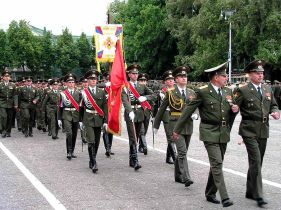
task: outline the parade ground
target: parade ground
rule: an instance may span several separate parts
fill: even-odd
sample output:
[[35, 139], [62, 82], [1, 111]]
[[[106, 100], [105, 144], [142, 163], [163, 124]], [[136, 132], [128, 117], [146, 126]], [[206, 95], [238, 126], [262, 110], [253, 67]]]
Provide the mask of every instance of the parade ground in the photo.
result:
[[[65, 134], [60, 132], [58, 140], [53, 140], [46, 134], [34, 128], [34, 137], [25, 138], [16, 128], [12, 130], [12, 138], [0, 138], [0, 210], [47, 209], [120, 209], [222, 209], [222, 205], [207, 202], [204, 195], [209, 169], [207, 153], [202, 143], [199, 139], [199, 121], [194, 121], [194, 133], [193, 133], [188, 153], [189, 168], [194, 184], [187, 188], [182, 184], [174, 182], [174, 174], [173, 165], [165, 164], [166, 140], [162, 124], [155, 137], [154, 149], [151, 124], [147, 136], [149, 147], [148, 156], [138, 153], [140, 163], [143, 167], [137, 172], [128, 166], [128, 155], [129, 151], [127, 134], [124, 121], [121, 137], [114, 137], [112, 150], [115, 154], [110, 158], [106, 158], [102, 138], [97, 157], [99, 171], [95, 175], [88, 167], [88, 160], [87, 144], [82, 151], [80, 133], [78, 137], [75, 150], [78, 157], [69, 161], [66, 158]], [[244, 144], [238, 145], [242, 138], [237, 134], [241, 117], [237, 115], [231, 134], [231, 141], [228, 145], [224, 163], [224, 175], [228, 192], [234, 203], [229, 209], [258, 209], [256, 202], [245, 198], [246, 182], [246, 177], [248, 166], [247, 153]], [[268, 204], [265, 209], [281, 209], [281, 144], [280, 139], [281, 129], [281, 121], [270, 120], [270, 136], [268, 140], [266, 153], [264, 159], [262, 171], [264, 182], [264, 197]]]

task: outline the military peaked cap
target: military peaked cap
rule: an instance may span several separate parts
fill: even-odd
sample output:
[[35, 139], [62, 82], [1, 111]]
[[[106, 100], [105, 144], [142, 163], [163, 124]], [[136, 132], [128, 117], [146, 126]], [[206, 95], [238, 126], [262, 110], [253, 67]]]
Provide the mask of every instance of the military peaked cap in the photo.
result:
[[174, 78], [172, 70], [168, 70], [169, 71], [165, 71], [163, 74], [162, 78], [164, 81], [168, 79], [174, 79]]
[[138, 73], [141, 68], [140, 65], [136, 64], [134, 64], [127, 67], [127, 72], [130, 73]]
[[65, 75], [64, 80], [65, 82], [72, 81], [76, 82], [76, 77], [77, 79], [76, 75], [73, 74], [73, 73], [69, 73]]
[[172, 74], [173, 74], [174, 77], [181, 76], [187, 76], [188, 74], [191, 70], [192, 69], [188, 66], [180, 66], [178, 67], [174, 70]]
[[245, 67], [244, 71], [245, 73], [256, 72], [264, 72], [264, 67], [266, 64], [267, 63], [263, 60], [255, 60], [251, 62]]

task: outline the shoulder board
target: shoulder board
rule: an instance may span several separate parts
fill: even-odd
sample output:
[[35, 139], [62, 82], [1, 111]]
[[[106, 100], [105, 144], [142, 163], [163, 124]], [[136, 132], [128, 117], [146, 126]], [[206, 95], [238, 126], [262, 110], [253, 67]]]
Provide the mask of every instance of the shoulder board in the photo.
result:
[[204, 89], [208, 87], [208, 85], [204, 85], [204, 86], [199, 87], [199, 89]]

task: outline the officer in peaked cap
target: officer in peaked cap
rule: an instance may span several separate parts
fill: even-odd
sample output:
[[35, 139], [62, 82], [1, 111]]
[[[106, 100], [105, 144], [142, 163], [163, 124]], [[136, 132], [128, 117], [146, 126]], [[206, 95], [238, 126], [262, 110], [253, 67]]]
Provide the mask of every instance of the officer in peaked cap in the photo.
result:
[[263, 159], [266, 149], [267, 139], [269, 136], [269, 114], [277, 121], [280, 117], [278, 107], [270, 87], [267, 85], [262, 84], [264, 77], [264, 69], [267, 64], [264, 60], [255, 60], [248, 64], [244, 70], [249, 74], [249, 83], [238, 90], [235, 95], [235, 99], [238, 106], [240, 107], [240, 111], [242, 118], [239, 129], [239, 135], [242, 136], [243, 140], [247, 149], [249, 165], [247, 176], [246, 193], [245, 198], [256, 200], [259, 207], [262, 207], [268, 203], [264, 199], [263, 193], [262, 176], [261, 172]]
[[84, 127], [85, 125], [85, 130], [87, 138], [88, 145], [89, 163], [89, 167], [94, 174], [98, 171], [97, 158], [97, 154], [100, 142], [101, 133], [102, 127], [106, 132], [107, 128], [107, 100], [105, 90], [97, 87], [97, 82], [99, 71], [91, 70], [86, 73], [84, 77], [88, 79], [88, 88], [83, 90], [82, 91], [82, 104], [83, 110], [81, 126]]
[[69, 73], [65, 75], [64, 80], [65, 82], [74, 81], [75, 84], [77, 78], [75, 74], [71, 73]]
[[[176, 160], [176, 155], [175, 146], [174, 142], [172, 138], [172, 130], [169, 125], [170, 110], [169, 106], [165, 111], [163, 115], [161, 120], [163, 123], [166, 136], [167, 142], [166, 163], [170, 164], [174, 164]], [[164, 100], [166, 94], [169, 90], [174, 88], [175, 80], [174, 82], [174, 77], [172, 74], [172, 70], [168, 70], [163, 73], [162, 78], [164, 84], [161, 88], [158, 93], [158, 99], [154, 110], [157, 112]], [[157, 113], [154, 113], [154, 117], [155, 117]]]
[[196, 100], [188, 104], [187, 105], [177, 122], [174, 128], [174, 138], [177, 139], [178, 135], [185, 125], [187, 120], [191, 117], [192, 114], [198, 107], [201, 119], [200, 126], [200, 140], [203, 142], [208, 154], [210, 163], [210, 170], [207, 184], [205, 194], [207, 201], [213, 203], [218, 204], [221, 202], [216, 199], [216, 192], [219, 191], [223, 207], [227, 207], [233, 205], [233, 203], [229, 198], [226, 188], [223, 175], [223, 160], [227, 145], [230, 140], [230, 131], [236, 114], [239, 110], [238, 106], [233, 104], [233, 95], [231, 89], [225, 87], [228, 79], [226, 74], [227, 62], [220, 65], [204, 71], [209, 74], [210, 83], [196, 90]]
[[245, 73], [258, 72], [264, 72], [264, 69], [266, 65], [266, 61], [262, 60], [255, 60], [251, 62], [245, 67], [244, 71]]
[[165, 81], [169, 79], [174, 79], [173, 73], [172, 70], [169, 70], [164, 72], [162, 77], [163, 81]]
[[66, 85], [66, 89], [65, 90], [61, 92], [60, 96], [59, 103], [62, 106], [59, 108], [58, 117], [58, 123], [59, 127], [62, 127], [62, 120], [65, 129], [66, 139], [67, 160], [71, 160], [73, 158], [77, 158], [77, 157], [74, 153], [76, 142], [77, 134], [80, 120], [79, 109], [80, 111], [79, 104], [81, 100], [81, 96], [80, 92], [76, 89], [75, 88], [76, 76], [72, 73], [68, 73], [70, 74], [65, 75], [64, 80]]
[[188, 66], [180, 66], [178, 67], [173, 71], [172, 75], [176, 78], [178, 76], [186, 76], [187, 78], [188, 74], [189, 72], [190, 74], [191, 68]]
[[148, 78], [148, 74], [144, 73], [140, 73], [138, 76], [138, 81], [148, 81], [149, 77]]
[[[151, 89], [149, 89], [146, 85], [140, 84], [137, 80], [140, 67], [137, 63], [128, 67], [127, 70], [130, 84], [130, 88], [127, 89], [127, 93], [123, 88], [122, 95], [122, 101], [125, 109], [124, 116], [126, 122], [129, 139], [129, 145], [130, 149], [129, 156], [129, 166], [134, 168], [135, 170], [139, 170], [141, 167], [138, 160], [137, 151], [137, 147], [136, 143], [140, 136], [140, 132], [144, 119], [144, 109], [140, 103], [147, 101], [152, 101], [156, 100], [156, 96]], [[130, 100], [127, 99], [129, 94]], [[140, 97], [135, 97], [138, 96]]]
[[32, 77], [28, 75], [25, 79], [25, 83], [24, 87], [20, 88], [18, 92], [20, 108], [22, 124], [22, 129], [25, 136], [26, 137], [31, 136], [29, 137], [33, 137], [33, 133], [32, 129], [35, 122], [36, 105], [40, 98], [39, 95], [38, 90], [32, 86]]
[[138, 75], [140, 68], [141, 70], [141, 66], [137, 64], [134, 64], [127, 67], [127, 72], [130, 73], [137, 73]]
[[10, 80], [11, 79], [9, 71], [6, 70], [2, 72], [2, 81], [0, 84], [0, 111], [1, 115], [0, 128], [2, 132], [2, 136], [3, 138], [12, 136], [11, 135], [12, 122], [13, 118], [12, 117], [14, 109], [12, 108], [18, 108], [18, 98], [15, 84], [11, 83]]
[[58, 119], [57, 112], [58, 114], [59, 104], [60, 93], [59, 89], [58, 91], [60, 82], [58, 78], [54, 78], [50, 80], [50, 85], [52, 88], [47, 90], [42, 104], [43, 110], [46, 110], [47, 112], [48, 121], [49, 127], [49, 131], [51, 135], [53, 140], [55, 140], [59, 138], [58, 136], [58, 132], [59, 128], [57, 120]]
[[[169, 131], [171, 136], [175, 125], [181, 115], [183, 110], [185, 106], [195, 98], [195, 92], [187, 87], [187, 76], [191, 69], [187, 66], [178, 66], [172, 73], [173, 77], [175, 77], [176, 84], [167, 91], [162, 103], [156, 115], [154, 125], [154, 129], [158, 130], [164, 114], [168, 108], [170, 110], [169, 123]], [[184, 125], [182, 129], [179, 133], [180, 134], [179, 138], [175, 143], [177, 148], [178, 154], [175, 160], [174, 177], [175, 181], [183, 184], [188, 188], [193, 182], [190, 175], [188, 167], [188, 163], [186, 157], [187, 152], [192, 133], [193, 133], [193, 122], [191, 117], [186, 120]], [[169, 150], [174, 156], [174, 148], [171, 147], [174, 145], [169, 145]], [[166, 75], [171, 78], [171, 76], [168, 76], [170, 73], [169, 71]]]

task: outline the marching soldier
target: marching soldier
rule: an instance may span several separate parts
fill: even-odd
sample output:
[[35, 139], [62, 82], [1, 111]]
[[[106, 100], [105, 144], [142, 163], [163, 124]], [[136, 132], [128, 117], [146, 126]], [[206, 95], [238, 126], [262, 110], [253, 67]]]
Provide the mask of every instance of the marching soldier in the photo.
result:
[[59, 105], [60, 91], [57, 89], [59, 88], [58, 86], [59, 82], [57, 78], [55, 78], [50, 81], [50, 85], [53, 87], [47, 91], [43, 102], [42, 104], [42, 108], [45, 110], [48, 110], [47, 114], [51, 132], [52, 139], [54, 140], [59, 138], [58, 135], [59, 126], [58, 125], [58, 118], [57, 114], [58, 114]]
[[102, 127], [105, 127], [105, 130], [107, 130], [107, 103], [106, 94], [104, 90], [96, 86], [98, 77], [98, 72], [95, 70], [89, 70], [85, 75], [86, 80], [87, 78], [88, 83], [88, 87], [82, 91], [82, 105], [84, 108], [82, 114], [82, 122], [80, 127], [85, 127], [86, 133], [86, 137], [88, 145], [89, 160], [89, 168], [92, 169], [92, 172], [95, 173], [99, 170], [98, 169], [96, 158], [100, 142], [101, 132]]
[[147, 100], [151, 101], [156, 100], [156, 96], [154, 95], [153, 91], [146, 86], [145, 85], [141, 85], [137, 82], [138, 74], [140, 67], [139, 65], [132, 65], [127, 68], [128, 76], [130, 80], [128, 89], [124, 89], [122, 93], [122, 101], [125, 109], [124, 116], [126, 122], [129, 139], [130, 152], [129, 155], [129, 166], [137, 170], [141, 168], [141, 166], [138, 161], [137, 152], [137, 139], [139, 138], [140, 132], [141, 127], [144, 120], [144, 108], [148, 108], [151, 109], [150, 105], [148, 104]]
[[73, 158], [77, 158], [77, 157], [74, 153], [75, 148], [78, 129], [80, 117], [80, 113], [79, 115], [80, 109], [79, 104], [81, 100], [81, 95], [79, 91], [75, 89], [75, 85], [76, 77], [74, 74], [70, 73], [66, 75], [64, 80], [67, 87], [64, 91], [60, 92], [60, 97], [59, 102], [60, 100], [60, 106], [58, 114], [58, 123], [59, 127], [62, 127], [62, 120], [64, 125], [66, 136], [67, 159], [70, 160]]
[[[107, 131], [108, 130], [103, 130], [103, 136], [104, 146], [106, 151], [105, 155], [108, 157], [110, 157], [110, 155], [114, 155], [115, 154], [111, 151], [113, 138], [113, 134]], [[103, 74], [104, 82], [104, 86], [103, 84], [101, 85], [105, 87], [104, 88], [106, 92], [106, 98], [108, 101], [109, 90], [110, 92], [110, 86], [109, 75], [107, 72]]]
[[[187, 75], [190, 71], [190, 67], [180, 66], [173, 71], [173, 76], [176, 81], [175, 87], [168, 90], [164, 99], [156, 115], [154, 124], [154, 128], [158, 130], [163, 116], [169, 106], [170, 111], [169, 124], [169, 129], [171, 133], [176, 123], [180, 117], [185, 106], [192, 101], [195, 97], [194, 91], [186, 87], [187, 83]], [[191, 117], [187, 117], [185, 124], [181, 130], [179, 138], [175, 143], [177, 148], [178, 156], [175, 163], [175, 181], [181, 183], [185, 184], [186, 188], [187, 187], [194, 183], [190, 176], [186, 156], [190, 141], [193, 130], [193, 121]]]
[[10, 78], [11, 80], [10, 74], [7, 70], [2, 73], [2, 80], [3, 80], [0, 84], [0, 118], [1, 116], [0, 122], [2, 126], [1, 131], [2, 129], [2, 136], [3, 138], [7, 137], [11, 137], [12, 120], [13, 108], [17, 109], [18, 107], [18, 99], [16, 86], [14, 84], [10, 83]]
[[[176, 154], [174, 142], [172, 138], [172, 130], [171, 130], [169, 125], [170, 109], [168, 106], [163, 114], [161, 121], [163, 122], [165, 132], [168, 145], [167, 146], [166, 159], [166, 163], [170, 164], [174, 164], [174, 163], [176, 159]], [[164, 72], [163, 77], [164, 85], [159, 92], [158, 97], [158, 101], [156, 104], [155, 108], [155, 112], [157, 112], [153, 115], [156, 116], [158, 109], [163, 102], [164, 99], [167, 92], [168, 91], [174, 88], [174, 84], [175, 84], [173, 75], [171, 70], [167, 70], [169, 71]], [[157, 128], [156, 131], [157, 133]], [[172, 157], [172, 161], [171, 159]]]
[[[146, 136], [149, 125], [151, 113], [152, 110], [146, 109], [144, 111], [144, 120], [140, 131], [139, 142], [139, 147], [138, 151], [141, 153], [144, 153], [144, 155], [147, 155], [148, 151], [147, 147]], [[148, 76], [146, 73], [141, 73], [140, 75], [139, 73], [138, 80], [139, 84], [147, 86]], [[150, 104], [152, 104], [151, 102]]]
[[[88, 82], [86, 78], [85, 77], [81, 77], [79, 81], [81, 82], [81, 87], [80, 91], [82, 92], [83, 90], [88, 88]], [[86, 130], [84, 129], [79, 131], [81, 132], [81, 134], [82, 144], [86, 144], [87, 143], [86, 138]]]
[[33, 137], [33, 132], [32, 130], [35, 119], [36, 105], [39, 99], [38, 91], [32, 86], [32, 76], [31, 78], [30, 76], [26, 78], [26, 81], [25, 86], [19, 89], [18, 97], [20, 110], [21, 119], [23, 134], [24, 132], [25, 137], [29, 137], [27, 136]]
[[205, 194], [207, 201], [217, 204], [221, 203], [216, 198], [216, 192], [219, 191], [223, 207], [227, 207], [233, 205], [233, 202], [229, 199], [224, 180], [222, 167], [227, 144], [230, 140], [230, 131], [237, 112], [239, 111], [238, 105], [233, 105], [233, 95], [231, 89], [225, 87], [227, 83], [228, 78], [226, 73], [227, 63], [218, 66], [204, 71], [209, 74], [210, 83], [196, 90], [196, 98], [189, 103], [185, 108], [181, 116], [175, 126], [173, 136], [175, 139], [179, 138], [179, 134], [181, 133], [182, 129], [186, 127], [186, 123], [190, 118], [193, 112], [198, 108], [201, 117], [200, 130], [200, 138], [203, 142], [208, 154], [210, 163], [210, 170], [207, 184]]
[[262, 176], [261, 171], [264, 154], [266, 149], [267, 139], [269, 136], [269, 113], [274, 119], [278, 120], [280, 116], [277, 103], [276, 102], [270, 87], [262, 84], [264, 76], [264, 69], [266, 62], [262, 60], [255, 60], [246, 66], [244, 71], [249, 74], [249, 78], [250, 82], [246, 85], [238, 89], [235, 96], [235, 99], [240, 108], [242, 119], [239, 129], [239, 133], [242, 137], [247, 150], [248, 155], [249, 167], [247, 177], [246, 194], [246, 198], [256, 200], [259, 207], [263, 206], [268, 203], [263, 198]]

